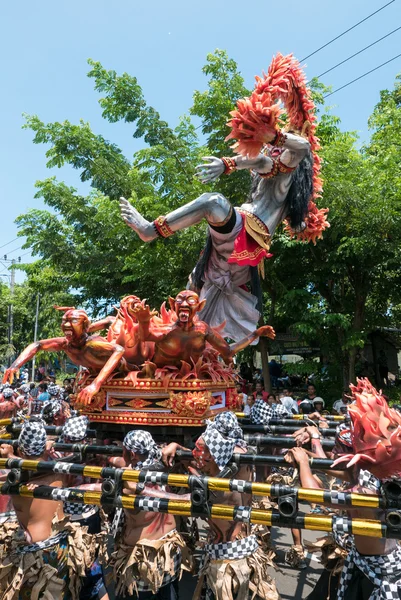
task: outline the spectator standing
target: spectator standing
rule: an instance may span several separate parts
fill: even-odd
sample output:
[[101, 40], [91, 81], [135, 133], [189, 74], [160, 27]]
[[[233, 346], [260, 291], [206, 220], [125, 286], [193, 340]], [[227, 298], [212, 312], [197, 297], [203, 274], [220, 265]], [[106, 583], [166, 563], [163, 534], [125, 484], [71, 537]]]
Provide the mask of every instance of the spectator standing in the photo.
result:
[[255, 385], [255, 390], [253, 393], [254, 399], [258, 398], [257, 397], [257, 395], [261, 395], [261, 396], [266, 403], [268, 400], [268, 393], [265, 391], [264, 390], [263, 385], [261, 381], [257, 381]]
[[251, 394], [249, 394], [246, 398], [246, 402], [244, 405], [244, 413], [247, 417], [248, 416], [251, 414], [251, 409], [254, 404], [255, 400], [254, 396]]
[[278, 386], [278, 380], [281, 376], [282, 370], [281, 365], [277, 363], [275, 359], [272, 359], [269, 363], [269, 370], [271, 381], [272, 387], [277, 388]]
[[334, 413], [339, 415], [344, 414], [344, 406], [347, 411], [347, 405], [349, 404], [350, 400], [348, 396], [349, 392], [345, 389], [342, 394], [342, 398], [334, 402], [332, 409]]
[[43, 402], [44, 402], [50, 399], [50, 395], [47, 390], [47, 383], [40, 383], [38, 387], [38, 392], [39, 390], [38, 397], [38, 401]]
[[307, 394], [304, 398], [304, 400], [309, 400], [311, 403], [317, 397], [316, 388], [314, 384], [308, 384], [307, 389]]
[[242, 391], [243, 387], [241, 383], [237, 383], [236, 390], [237, 388], [237, 393], [241, 403], [243, 409], [246, 403], [247, 395]]

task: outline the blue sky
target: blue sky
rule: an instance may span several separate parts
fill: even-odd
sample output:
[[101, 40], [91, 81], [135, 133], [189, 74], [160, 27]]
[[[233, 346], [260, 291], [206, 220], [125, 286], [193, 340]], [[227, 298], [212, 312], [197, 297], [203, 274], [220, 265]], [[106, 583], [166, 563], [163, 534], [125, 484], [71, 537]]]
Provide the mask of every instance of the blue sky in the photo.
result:
[[[129, 158], [143, 143], [132, 138], [132, 127], [124, 124], [109, 124], [103, 121], [92, 81], [86, 77], [88, 57], [98, 60], [107, 68], [136, 75], [146, 98], [171, 125], [175, 125], [179, 116], [188, 110], [194, 89], [205, 89], [206, 81], [201, 71], [207, 54], [217, 48], [225, 49], [237, 61], [247, 84], [252, 85], [254, 75], [266, 69], [274, 52], [293, 53], [301, 59], [384, 4], [389, 0], [338, 0], [334, 2], [319, 0], [276, 2], [257, 0], [250, 2], [198, 2], [180, 0], [141, 2], [122, 0], [113, 3], [102, 0], [60, 1], [40, 0], [40, 2], [6, 2], [0, 6], [0, 36], [2, 92], [0, 99], [0, 127], [2, 139], [0, 150], [1, 177], [0, 198], [1, 202], [0, 247], [18, 236], [14, 218], [30, 208], [43, 208], [42, 201], [34, 199], [34, 182], [52, 174], [82, 190], [77, 173], [69, 168], [51, 171], [45, 168], [45, 146], [32, 144], [32, 133], [21, 129], [23, 122], [22, 113], [36, 114], [46, 122], [68, 119], [76, 123], [80, 118], [90, 122], [93, 130], [120, 145]], [[343, 129], [357, 130], [363, 139], [368, 138], [367, 119], [379, 97], [379, 90], [392, 87], [397, 73], [401, 71], [401, 58], [329, 98], [333, 111], [341, 117]], [[336, 42], [307, 60], [307, 77], [311, 78], [401, 25], [401, 0], [397, 1]], [[399, 53], [401, 45], [401, 31], [325, 76], [323, 81], [335, 89]], [[0, 256], [22, 245], [19, 240], [0, 250]], [[8, 256], [16, 257], [28, 251], [17, 250]], [[0, 272], [6, 272], [0, 263]]]

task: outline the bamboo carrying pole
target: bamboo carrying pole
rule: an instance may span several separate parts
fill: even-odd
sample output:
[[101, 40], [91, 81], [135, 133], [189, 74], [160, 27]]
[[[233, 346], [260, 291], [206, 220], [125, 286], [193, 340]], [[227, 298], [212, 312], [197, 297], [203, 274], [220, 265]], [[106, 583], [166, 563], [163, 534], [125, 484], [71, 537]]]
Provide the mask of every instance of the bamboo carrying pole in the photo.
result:
[[299, 501], [329, 505], [338, 505], [342, 508], [359, 507], [376, 509], [381, 508], [388, 508], [390, 503], [392, 508], [401, 508], [401, 486], [400, 490], [400, 498], [389, 502], [385, 496], [381, 495], [361, 494], [317, 489], [301, 488], [286, 485], [261, 483], [232, 479], [223, 479], [215, 477], [197, 476], [168, 473], [147, 470], [117, 469], [110, 467], [101, 467], [67, 463], [55, 461], [40, 461], [9, 458], [11, 459], [0, 459], [0, 469], [18, 469], [40, 473], [60, 473], [83, 476], [93, 479], [112, 479], [118, 477], [123, 481], [138, 483], [153, 483], [175, 487], [185, 487], [191, 489], [200, 483], [211, 492], [239, 492], [259, 496], [277, 497], [291, 495], [295, 495]]
[[352, 519], [335, 515], [328, 516], [298, 513], [292, 517], [282, 517], [278, 510], [263, 510], [242, 506], [232, 506], [213, 504], [206, 506], [195, 506], [189, 501], [167, 499], [133, 495], [133, 496], [122, 495], [115, 497], [108, 497], [100, 492], [82, 490], [70, 488], [57, 488], [49, 486], [39, 486], [31, 490], [25, 485], [9, 486], [5, 484], [0, 489], [0, 494], [30, 498], [85, 504], [105, 505], [119, 507], [130, 510], [137, 510], [172, 514], [180, 516], [204, 516], [214, 519], [219, 519], [288, 528], [295, 528], [322, 531], [335, 531], [339, 533], [346, 533], [378, 538], [386, 538], [401, 539], [401, 528], [393, 528], [377, 520]]
[[[82, 452], [85, 454], [105, 454], [122, 455], [122, 448], [117, 446], [102, 446], [82, 444], [66, 444], [56, 442], [53, 446], [55, 450], [66, 452]], [[287, 449], [297, 446], [297, 442], [294, 437], [257, 436], [250, 436], [244, 435], [245, 439], [250, 445], [259, 446], [268, 446]], [[282, 462], [271, 461], [272, 458], [283, 461], [283, 457], [266, 455], [257, 455], [257, 461], [255, 462], [253, 454], [240, 454], [241, 458], [240, 462], [243, 464], [282, 464]], [[7, 438], [7, 433], [0, 439], [0, 443], [9, 444], [16, 448], [18, 447], [18, 440]], [[334, 441], [323, 439], [320, 444], [327, 450], [331, 450], [334, 446]], [[177, 458], [186, 458], [190, 457], [190, 453], [182, 454], [183, 451], [177, 451]], [[321, 465], [332, 465], [329, 459], [326, 463], [321, 463]], [[236, 460], [236, 454], [234, 454], [234, 460]], [[288, 463], [284, 462], [283, 464], [288, 466]]]
[[[92, 454], [122, 456], [122, 448], [115, 446], [99, 446], [80, 444], [69, 444], [55, 443], [53, 449], [65, 452], [72, 452], [84, 455]], [[289, 468], [292, 466], [281, 456], [257, 455], [245, 453], [233, 453], [231, 462], [239, 465], [243, 464], [271, 466]], [[310, 463], [312, 470], [330, 470], [333, 463], [331, 459], [311, 458]], [[179, 460], [189, 461], [193, 459], [192, 452], [184, 450], [177, 450], [176, 457]], [[18, 447], [18, 440], [0, 439], [0, 443], [11, 444], [14, 448]], [[285, 438], [288, 448], [288, 441], [292, 438]], [[338, 471], [345, 469], [336, 469]]]
[[[299, 414], [289, 415], [282, 419], [273, 418], [270, 423], [279, 425], [282, 424], [294, 424], [294, 421], [312, 421], [308, 417], [308, 415]], [[345, 416], [339, 415], [321, 415], [321, 420], [332, 421], [337, 423], [345, 421]], [[237, 418], [249, 422], [249, 416], [242, 412], [235, 412]]]
[[[48, 435], [61, 435], [63, 432], [63, 426], [53, 426], [45, 425], [45, 430]], [[19, 435], [23, 426], [24, 425], [16, 425], [12, 424], [7, 427], [7, 431], [12, 434], [16, 434]], [[97, 438], [97, 433], [95, 429], [87, 429], [86, 437], [93, 438]]]
[[[245, 432], [251, 432], [278, 433], [283, 433], [291, 434], [309, 425], [308, 424], [302, 425], [301, 423], [298, 427], [290, 426], [281, 426], [271, 425], [271, 421], [269, 424], [248, 424], [240, 423], [241, 429]], [[319, 428], [315, 425], [319, 432], [325, 436], [330, 437], [330, 436], [334, 437], [336, 434], [336, 430], [333, 428]]]

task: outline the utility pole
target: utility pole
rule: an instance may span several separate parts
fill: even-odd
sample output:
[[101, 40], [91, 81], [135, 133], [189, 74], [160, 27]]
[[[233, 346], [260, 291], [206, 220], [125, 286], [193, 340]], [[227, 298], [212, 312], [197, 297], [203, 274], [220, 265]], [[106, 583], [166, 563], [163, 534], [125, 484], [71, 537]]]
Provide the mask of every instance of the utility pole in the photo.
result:
[[[38, 325], [39, 307], [40, 301], [40, 295], [38, 292], [37, 296], [36, 309], [35, 323], [34, 332], [34, 342], [36, 342], [37, 341]], [[31, 381], [35, 381], [35, 357], [34, 355], [32, 362], [32, 372]]]
[[[10, 281], [10, 295], [9, 318], [9, 339], [10, 349], [13, 345], [13, 340], [14, 318], [13, 302], [14, 300], [15, 278], [15, 269], [11, 268]], [[15, 259], [11, 259], [11, 267], [16, 263]], [[12, 361], [12, 357], [10, 355], [9, 360], [9, 367]]]
[[[10, 265], [10, 297], [10, 301], [8, 307], [8, 342], [10, 350], [13, 346], [13, 340], [14, 318], [14, 314], [13, 305], [14, 301], [15, 279], [15, 271], [14, 266], [17, 262], [21, 262], [21, 257], [18, 257], [18, 259], [8, 259], [6, 254], [0, 261], [3, 266]], [[8, 366], [11, 366], [13, 356], [10, 354], [8, 358]]]

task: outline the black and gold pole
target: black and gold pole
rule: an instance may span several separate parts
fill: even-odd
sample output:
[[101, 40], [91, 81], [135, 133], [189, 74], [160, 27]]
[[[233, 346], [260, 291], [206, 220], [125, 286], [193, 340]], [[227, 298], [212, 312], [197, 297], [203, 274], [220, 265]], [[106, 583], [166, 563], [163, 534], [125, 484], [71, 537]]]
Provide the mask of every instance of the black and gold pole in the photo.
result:
[[[241, 429], [245, 432], [251, 433], [280, 434], [292, 434], [297, 431], [312, 424], [308, 424], [302, 425], [302, 423], [298, 426], [279, 426], [273, 425], [269, 422], [268, 424], [259, 424], [247, 423], [249, 424], [240, 423]], [[319, 428], [316, 423], [314, 425], [322, 436], [327, 437], [334, 437], [336, 434], [336, 428]]]
[[[300, 421], [306, 423], [310, 423], [312, 420], [306, 415], [300, 414], [288, 415], [284, 418], [272, 418], [270, 422], [276, 425], [293, 425]], [[345, 416], [339, 415], [321, 415], [320, 420], [325, 420], [337, 424], [345, 421]], [[249, 422], [249, 416], [242, 412], [236, 412], [235, 414], [240, 421]], [[315, 423], [319, 422], [315, 419], [313, 419]]]
[[185, 475], [145, 470], [122, 469], [116, 469], [112, 467], [101, 467], [67, 463], [56, 461], [39, 461], [12, 458], [8, 459], [0, 459], [0, 469], [17, 469], [39, 473], [55, 473], [77, 475], [95, 479], [114, 479], [117, 474], [122, 481], [144, 484], [149, 483], [174, 487], [192, 488], [199, 483], [211, 492], [239, 492], [257, 496], [279, 497], [293, 495], [300, 501], [328, 505], [334, 505], [340, 508], [358, 507], [376, 509], [394, 508], [401, 509], [401, 484], [397, 490], [393, 489], [392, 498], [383, 495], [359, 494], [352, 492], [346, 492], [294, 487], [285, 485], [260, 483], [233, 479], [223, 479], [215, 477]]
[[341, 534], [347, 533], [351, 534], [377, 538], [384, 538], [401, 539], [401, 528], [377, 520], [359, 519], [352, 519], [335, 515], [328, 516], [297, 513], [292, 517], [283, 517], [278, 510], [263, 510], [242, 506], [234, 506], [211, 504], [207, 507], [195, 506], [189, 501], [132, 495], [106, 496], [100, 492], [82, 490], [70, 488], [57, 488], [49, 486], [39, 486], [33, 489], [21, 484], [12, 486], [6, 484], [0, 487], [0, 494], [56, 501], [121, 507], [128, 510], [136, 510], [171, 514], [181, 516], [206, 516], [212, 519], [220, 519], [275, 527], [294, 528], [321, 531], [334, 531]]
[[[63, 426], [57, 426], [45, 425], [45, 430], [47, 435], [53, 435], [51, 436], [61, 435], [63, 432]], [[10, 434], [15, 435], [19, 435], [22, 429], [23, 425], [10, 424], [6, 427], [6, 431]], [[87, 429], [86, 437], [93, 438], [97, 438], [97, 433], [95, 429]]]

